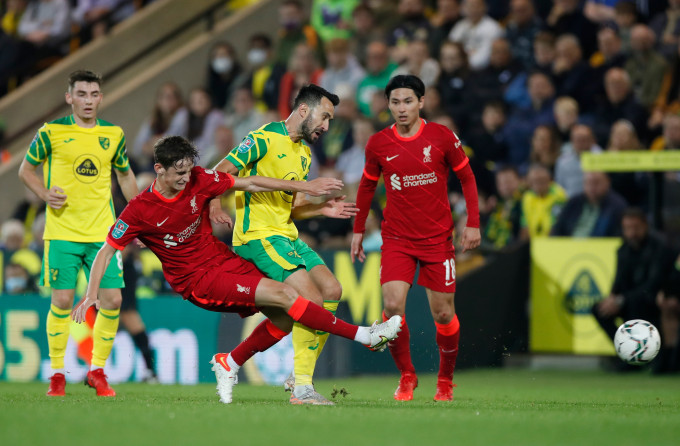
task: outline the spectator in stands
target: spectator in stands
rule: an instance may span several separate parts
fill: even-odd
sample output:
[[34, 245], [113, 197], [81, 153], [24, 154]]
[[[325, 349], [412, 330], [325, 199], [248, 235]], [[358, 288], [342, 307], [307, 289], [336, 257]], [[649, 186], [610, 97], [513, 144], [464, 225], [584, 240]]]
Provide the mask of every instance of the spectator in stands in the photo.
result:
[[549, 168], [554, 176], [555, 165], [560, 154], [560, 150], [559, 141], [556, 132], [552, 126], [544, 125], [539, 125], [536, 128], [531, 139], [531, 149], [529, 159], [531, 163], [537, 163]]
[[595, 117], [594, 130], [597, 140], [600, 145], [605, 145], [609, 136], [610, 129], [613, 123], [621, 119], [625, 119], [632, 123], [640, 136], [644, 139], [647, 121], [647, 113], [645, 109], [638, 101], [633, 93], [630, 78], [627, 72], [620, 68], [612, 68], [605, 73], [605, 90], [606, 96], [596, 109]]
[[16, 263], [9, 263], [5, 266], [4, 277], [4, 289], [1, 291], [10, 295], [22, 294], [26, 293], [37, 292], [37, 287], [34, 280], [24, 266]]
[[213, 157], [214, 153], [208, 153], [207, 150], [214, 146], [214, 137], [216, 128], [221, 125], [224, 119], [222, 111], [214, 108], [209, 94], [207, 90], [199, 87], [192, 90], [189, 95], [188, 110], [189, 110], [186, 125], [187, 133], [187, 137], [194, 145], [198, 151], [200, 157], [209, 159]]
[[370, 104], [369, 105], [370, 114], [369, 115], [374, 127], [375, 127], [377, 132], [395, 123], [389, 110], [387, 98], [384, 94], [384, 91], [379, 90], [375, 90], [372, 95]]
[[553, 111], [557, 135], [560, 144], [562, 144], [569, 141], [572, 127], [579, 121], [579, 104], [572, 98], [567, 96], [563, 96], [557, 98], [554, 104]]
[[290, 115], [293, 109], [293, 102], [299, 90], [304, 86], [310, 84], [316, 84], [318, 85], [323, 71], [320, 66], [315, 54], [311, 47], [304, 43], [300, 43], [295, 47], [292, 55], [289, 61], [288, 70], [283, 76], [281, 80], [279, 94], [279, 103], [278, 108], [280, 116], [285, 119]]
[[496, 39], [503, 36], [504, 32], [499, 23], [487, 15], [487, 8], [485, 0], [464, 0], [463, 5], [463, 13], [464, 19], [458, 22], [451, 31], [448, 38], [453, 41], [462, 43], [468, 55], [470, 66], [473, 70], [481, 69], [487, 66], [489, 62], [491, 52], [492, 42]]
[[555, 57], [555, 40], [552, 34], [545, 32], [539, 32], [536, 36], [533, 45], [535, 66], [531, 69], [527, 69], [517, 74], [506, 88], [504, 96], [504, 101], [512, 107], [519, 108], [525, 108], [531, 106], [531, 99], [529, 95], [527, 83], [528, 77], [534, 72], [539, 71], [551, 76], [552, 67]]
[[29, 249], [35, 253], [36, 253], [39, 258], [42, 259], [44, 251], [44, 240], [43, 238], [46, 220], [46, 215], [44, 212], [37, 215], [32, 224], [31, 231], [32, 236], [28, 246]]
[[615, 16], [614, 21], [618, 29], [618, 31], [622, 41], [622, 50], [624, 54], [629, 55], [631, 48], [630, 43], [631, 31], [632, 27], [638, 22], [638, 14], [635, 3], [634, 1], [619, 1], [615, 6]]
[[242, 71], [236, 52], [232, 45], [224, 40], [213, 45], [210, 55], [210, 62], [207, 75], [207, 84], [211, 99], [214, 106], [219, 109], [224, 109], [228, 103], [235, 86], [236, 82]]
[[437, 88], [432, 86], [426, 88], [424, 97], [425, 101], [423, 108], [421, 110], [421, 116], [425, 119], [430, 121], [432, 117], [447, 113], [446, 112], [443, 107], [441, 96]]
[[569, 96], [574, 98], [579, 104], [582, 109], [590, 109], [593, 105], [589, 89], [587, 87], [590, 81], [590, 69], [587, 63], [583, 58], [578, 38], [570, 34], [564, 34], [558, 37], [555, 47], [556, 51], [556, 56], [552, 68], [552, 73], [558, 96]]
[[327, 65], [320, 77], [320, 86], [326, 90], [335, 92], [340, 86], [344, 86], [350, 89], [351, 93], [355, 95], [358, 84], [364, 77], [366, 73], [362, 66], [360, 65], [355, 56], [350, 53], [349, 41], [345, 39], [330, 39], [325, 45], [326, 51]]
[[536, 35], [542, 30], [543, 24], [541, 20], [535, 13], [535, 9], [531, 0], [512, 0], [510, 3], [510, 14], [509, 19], [506, 25], [506, 37], [510, 44], [513, 56], [517, 60], [522, 64], [525, 70], [533, 69], [535, 63], [533, 46]]
[[28, 0], [8, 0], [0, 22], [0, 28], [8, 37], [15, 37], [18, 32], [18, 26], [29, 2]]
[[586, 0], [583, 6], [583, 14], [591, 21], [598, 24], [602, 24], [613, 20], [615, 16], [615, 12], [614, 5], [620, 0]]
[[[333, 169], [339, 156], [353, 145], [352, 132], [353, 122], [357, 117], [358, 113], [357, 106], [353, 93], [348, 87], [342, 87], [335, 91], [340, 100], [339, 104], [336, 108], [332, 126], [329, 129], [312, 147], [315, 157], [315, 161], [319, 167], [326, 169]], [[326, 176], [326, 172], [320, 172], [319, 176]]]
[[280, 27], [276, 41], [275, 61], [283, 66], [287, 66], [288, 62], [294, 55], [296, 47], [300, 44], [304, 44], [317, 54], [318, 60], [323, 60], [323, 49], [318, 35], [312, 26], [306, 23], [305, 11], [300, 0], [284, 0], [280, 5], [278, 9], [278, 14]]
[[350, 38], [352, 33], [351, 25], [352, 23], [352, 14], [354, 10], [359, 3], [359, 0], [316, 0], [312, 2], [311, 19], [310, 17], [311, 24], [323, 42], [326, 43], [334, 39], [342, 39], [346, 40]]
[[495, 177], [493, 171], [497, 162], [503, 161], [507, 156], [507, 147], [503, 130], [506, 120], [505, 105], [500, 101], [490, 101], [484, 107], [481, 118], [481, 126], [472, 126], [465, 138], [466, 145], [470, 147], [472, 152], [468, 154], [470, 159], [470, 164], [475, 176], [479, 190], [484, 192], [487, 196], [495, 192]]
[[[612, 189], [622, 196], [630, 206], [648, 209], [649, 187], [649, 174], [646, 172], [614, 172], [609, 174], [611, 181]], [[634, 128], [630, 122], [623, 120], [619, 120], [612, 126], [608, 145], [606, 150], [610, 152], [616, 152], [634, 150], [638, 151], [646, 149], [641, 145]]]
[[470, 104], [468, 82], [470, 78], [470, 72], [467, 55], [461, 43], [445, 41], [441, 47], [439, 59], [441, 70], [436, 86], [439, 92], [443, 106], [446, 111], [454, 120], [459, 125], [463, 127], [467, 127], [468, 117], [467, 108]]
[[633, 27], [631, 33], [631, 55], [624, 67], [630, 77], [633, 91], [640, 104], [649, 109], [657, 98], [668, 66], [668, 64], [664, 57], [654, 49], [656, 39], [652, 30], [647, 25], [639, 24]]
[[523, 193], [520, 239], [525, 240], [536, 237], [548, 236], [567, 198], [563, 188], [553, 181], [550, 170], [546, 167], [539, 164], [532, 164], [528, 170], [527, 179], [528, 189]]
[[424, 0], [399, 0], [397, 8], [397, 12], [398, 16], [397, 21], [392, 27], [388, 29], [387, 38], [387, 44], [391, 47], [392, 59], [399, 64], [403, 64], [409, 55], [410, 50], [409, 44], [414, 41], [419, 41], [428, 42], [430, 37], [431, 29], [431, 25], [429, 21], [425, 16], [425, 7]]
[[249, 40], [249, 46], [247, 57], [249, 68], [248, 72], [244, 74], [244, 79], [238, 83], [249, 87], [256, 102], [256, 107], [260, 112], [264, 113], [270, 110], [278, 110], [279, 91], [281, 79], [286, 70], [286, 65], [276, 62], [273, 51], [272, 42], [270, 38], [264, 34], [253, 34]]
[[619, 194], [612, 190], [609, 177], [604, 172], [586, 172], [583, 178], [583, 191], [569, 198], [551, 231], [551, 235], [556, 236], [587, 237], [616, 237], [620, 235], [620, 220], [627, 205], [625, 201]]
[[23, 223], [26, 235], [24, 242], [27, 246], [32, 240], [32, 236], [31, 229], [36, 218], [45, 212], [46, 206], [45, 202], [40, 199], [33, 191], [26, 187], [24, 191], [24, 199], [18, 203], [15, 207], [11, 218], [22, 222]]
[[482, 234], [482, 246], [487, 248], [500, 249], [513, 243], [519, 239], [521, 212], [522, 194], [520, 188], [520, 179], [517, 170], [511, 166], [506, 166], [499, 169], [496, 173], [496, 182], [497, 198], [493, 195], [487, 202], [489, 216]]
[[555, 95], [555, 89], [550, 79], [545, 73], [535, 72], [528, 79], [528, 87], [531, 105], [525, 108], [516, 108], [510, 114], [504, 130], [505, 138], [508, 145], [508, 161], [519, 168], [520, 172], [525, 170], [529, 157], [531, 135], [536, 127], [543, 124], [552, 125], [554, 121], [552, 109]]
[[369, 138], [375, 133], [375, 129], [371, 121], [364, 117], [359, 117], [352, 122], [352, 133], [353, 145], [339, 156], [336, 164], [335, 169], [341, 173], [341, 178], [345, 185], [347, 195], [350, 201], [354, 201], [356, 197], [356, 193], [363, 171], [365, 160], [365, 154], [364, 150]]
[[233, 131], [229, 126], [223, 125], [219, 125], [215, 130], [213, 145], [206, 152], [213, 155], [209, 159], [208, 157], [199, 160], [199, 165], [207, 169], [210, 169], [215, 166], [238, 144], [235, 140], [233, 135]]
[[667, 60], [671, 60], [676, 53], [680, 39], [680, 0], [668, 0], [668, 6], [666, 10], [653, 17], [649, 24], [654, 33], [659, 44], [659, 51]]
[[433, 86], [439, 77], [440, 69], [438, 62], [430, 57], [428, 45], [426, 41], [422, 40], [414, 40], [406, 45], [407, 49], [406, 56], [402, 64], [394, 71], [393, 76], [400, 75], [405, 75], [409, 74], [417, 76], [421, 79], [426, 87]]
[[584, 182], [583, 171], [581, 165], [581, 155], [586, 152], [595, 153], [601, 153], [602, 149], [597, 143], [595, 137], [591, 128], [582, 124], [577, 124], [572, 127], [570, 135], [570, 146], [571, 150], [566, 150], [561, 153], [555, 165], [555, 181], [563, 187], [568, 197], [572, 197], [583, 192]]
[[596, 51], [596, 41], [597, 25], [588, 19], [583, 13], [581, 9], [579, 0], [554, 0], [552, 9], [546, 20], [548, 27], [556, 36], [560, 36], [564, 34], [570, 34], [578, 36], [585, 57], [588, 58]]
[[224, 124], [231, 129], [234, 144], [238, 144], [246, 137], [249, 132], [259, 128], [267, 122], [265, 115], [255, 107], [255, 102], [250, 89], [244, 86], [234, 91], [232, 99], [232, 108], [231, 112], [227, 113], [224, 120]]
[[187, 129], [186, 124], [188, 117], [188, 111], [183, 105], [182, 93], [178, 85], [172, 82], [166, 82], [160, 86], [157, 92], [154, 106], [150, 117], [143, 122], [134, 141], [133, 149], [130, 154], [136, 164], [136, 171], [152, 171], [153, 162], [153, 147], [156, 141], [164, 136], [171, 135], [186, 136]]
[[133, 15], [135, 11], [135, 6], [132, 2], [125, 0], [77, 0], [75, 7], [72, 13], [73, 22], [80, 26], [80, 34], [82, 43], [104, 36], [112, 25], [120, 22]]
[[430, 54], [433, 56], [439, 55], [443, 43], [448, 40], [448, 36], [456, 23], [461, 20], [460, 0], [437, 0], [435, 13], [430, 17], [431, 29], [429, 41], [430, 49]]
[[619, 33], [612, 27], [604, 27], [599, 30], [597, 35], [598, 51], [591, 56], [589, 63], [591, 68], [589, 76], [588, 92], [595, 102], [600, 101], [605, 97], [604, 82], [605, 72], [614, 67], [623, 68], [628, 57], [622, 52], [622, 42]]
[[384, 43], [379, 41], [375, 41], [370, 43], [367, 49], [367, 74], [360, 82], [357, 88], [357, 103], [361, 112], [366, 116], [371, 116], [370, 106], [373, 99], [374, 92], [378, 91], [384, 95], [383, 91], [397, 66], [391, 62], [389, 57], [388, 46]]
[[0, 226], [0, 249], [5, 259], [10, 259], [11, 255], [22, 248], [24, 246], [25, 230], [23, 223], [21, 221], [13, 219], [9, 219]]
[[374, 41], [384, 41], [384, 32], [376, 21], [374, 11], [367, 5], [360, 3], [354, 10], [352, 14], [353, 22], [353, 34], [350, 40], [351, 54], [354, 54], [362, 67], [367, 67], [367, 49], [370, 43]]
[[650, 146], [650, 150], [654, 151], [663, 150], [680, 150], [680, 115], [671, 113], [665, 116], [663, 120], [663, 130], [662, 135], [656, 138]]
[[617, 252], [617, 261], [616, 272], [610, 295], [592, 307], [592, 314], [605, 332], [613, 341], [618, 325], [617, 320], [643, 319], [659, 327], [659, 309], [656, 303], [656, 296], [671, 270], [675, 255], [667, 246], [666, 242], [658, 236], [650, 232], [645, 214], [640, 209], [630, 208], [624, 212], [621, 222], [623, 243]]

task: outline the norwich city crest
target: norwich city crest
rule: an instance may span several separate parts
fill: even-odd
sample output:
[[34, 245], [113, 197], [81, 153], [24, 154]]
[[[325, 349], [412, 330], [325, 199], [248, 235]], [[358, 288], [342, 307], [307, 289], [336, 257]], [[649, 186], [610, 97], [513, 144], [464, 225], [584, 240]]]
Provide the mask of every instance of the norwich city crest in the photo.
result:
[[110, 145], [110, 141], [109, 138], [105, 137], [99, 137], [99, 143], [101, 147], [105, 150], [107, 150], [108, 149]]

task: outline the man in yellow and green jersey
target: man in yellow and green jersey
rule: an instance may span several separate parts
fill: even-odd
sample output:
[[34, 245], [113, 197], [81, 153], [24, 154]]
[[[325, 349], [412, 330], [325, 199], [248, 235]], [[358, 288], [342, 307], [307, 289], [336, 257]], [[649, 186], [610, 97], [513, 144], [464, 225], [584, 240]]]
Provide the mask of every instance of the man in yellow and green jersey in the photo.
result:
[[[313, 204], [291, 192], [252, 193], [236, 192], [236, 219], [233, 236], [233, 246], [237, 254], [252, 262], [270, 278], [290, 285], [306, 298], [335, 313], [342, 293], [340, 284], [320, 257], [300, 239], [293, 220], [322, 215], [335, 218], [349, 218], [356, 214], [354, 203], [343, 202], [344, 197], [336, 197], [319, 204]], [[244, 177], [258, 175], [291, 180], [306, 180], [310, 170], [311, 150], [304, 142], [313, 143], [327, 130], [334, 113], [334, 106], [339, 103], [338, 97], [313, 84], [302, 88], [295, 99], [292, 114], [284, 121], [270, 123], [251, 133], [217, 165], [217, 170]], [[332, 405], [330, 401], [315, 391], [312, 382], [315, 364], [328, 336], [326, 332], [318, 332], [296, 323], [293, 328], [294, 374], [287, 381], [286, 389], [292, 391], [290, 402], [294, 404]], [[216, 201], [211, 204], [211, 218], [217, 222], [226, 222], [215, 216], [220, 210]]]
[[[102, 100], [101, 77], [90, 71], [77, 71], [70, 74], [65, 99], [72, 109], [72, 115], [44, 124], [38, 131], [19, 169], [19, 177], [35, 193], [48, 204], [44, 237], [45, 245], [40, 284], [52, 288], [51, 304], [47, 319], [48, 344], [52, 370], [47, 396], [65, 396], [64, 357], [68, 339], [76, 282], [80, 268], [84, 266], [88, 274], [94, 259], [115, 219], [111, 190], [111, 171], [113, 167], [123, 194], [128, 201], [138, 193], [135, 177], [129, 165], [124, 134], [121, 128], [96, 117]], [[115, 396], [115, 392], [108, 384], [103, 368], [111, 351], [118, 326], [123, 284], [122, 259], [118, 253], [117, 262], [111, 262], [104, 279], [100, 296], [102, 303], [93, 328], [93, 347], [91, 368], [87, 375], [86, 384], [96, 389], [97, 396]], [[43, 164], [43, 178], [38, 177], [37, 168]]]

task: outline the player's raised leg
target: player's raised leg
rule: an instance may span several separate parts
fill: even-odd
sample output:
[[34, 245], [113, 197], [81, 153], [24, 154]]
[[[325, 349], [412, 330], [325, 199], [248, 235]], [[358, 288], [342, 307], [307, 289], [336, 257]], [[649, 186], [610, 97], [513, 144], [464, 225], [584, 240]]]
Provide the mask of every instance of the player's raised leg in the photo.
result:
[[375, 324], [371, 327], [362, 327], [351, 324], [336, 318], [330, 312], [302, 297], [290, 286], [268, 279], [261, 279], [255, 292], [255, 303], [265, 314], [270, 316], [271, 324], [266, 321], [258, 326], [254, 334], [245, 339], [231, 354], [215, 355], [212, 361], [218, 382], [218, 392], [223, 403], [231, 402], [232, 389], [237, 382], [237, 374], [241, 365], [258, 351], [264, 351], [292, 330], [293, 321], [299, 322], [313, 329], [329, 332], [361, 343], [373, 350], [383, 350], [388, 342], [398, 336], [402, 317], [396, 316], [381, 324]]
[[411, 357], [410, 348], [410, 334], [405, 317], [405, 310], [407, 294], [411, 285], [403, 281], [396, 280], [384, 283], [382, 287], [383, 293], [384, 306], [383, 319], [386, 320], [395, 315], [402, 315], [402, 322], [400, 336], [388, 344], [391, 354], [400, 373], [400, 379], [399, 384], [394, 394], [394, 399], [402, 401], [408, 401], [413, 399], [413, 393], [418, 384], [417, 378]]
[[438, 292], [425, 288], [436, 328], [436, 341], [439, 349], [440, 361], [436, 391], [434, 398], [435, 401], [453, 401], [453, 376], [458, 352], [458, 348], [460, 333], [460, 326], [457, 315], [455, 314], [454, 299], [454, 293], [448, 293]]

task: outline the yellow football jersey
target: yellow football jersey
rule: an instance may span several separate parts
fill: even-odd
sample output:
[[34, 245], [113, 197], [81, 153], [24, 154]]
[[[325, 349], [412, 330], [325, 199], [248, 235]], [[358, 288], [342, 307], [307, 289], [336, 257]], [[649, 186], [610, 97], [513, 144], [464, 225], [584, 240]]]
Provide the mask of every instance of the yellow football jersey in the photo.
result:
[[[295, 143], [290, 139], [284, 122], [274, 122], [265, 125], [259, 129], [250, 133], [242, 142], [227, 155], [226, 159], [233, 163], [239, 170], [239, 177], [245, 177], [255, 175], [290, 180], [307, 180], [311, 162], [311, 151], [302, 141]], [[293, 240], [298, 239], [298, 232], [291, 217], [294, 196], [292, 192], [250, 193], [236, 190], [236, 219], [233, 235], [233, 245], [238, 246], [254, 240], [280, 234]]]
[[61, 240], [79, 242], [104, 242], [110, 226], [116, 221], [111, 192], [111, 166], [125, 173], [129, 168], [124, 134], [121, 128], [103, 120], [98, 120], [94, 128], [84, 128], [77, 125], [72, 115], [45, 124], [40, 128], [31, 144], [26, 156], [27, 161], [36, 166], [43, 162], [45, 187], [49, 189], [53, 186], [59, 186], [67, 196], [66, 204], [58, 210], [47, 207], [46, 223], [44, 240]]

